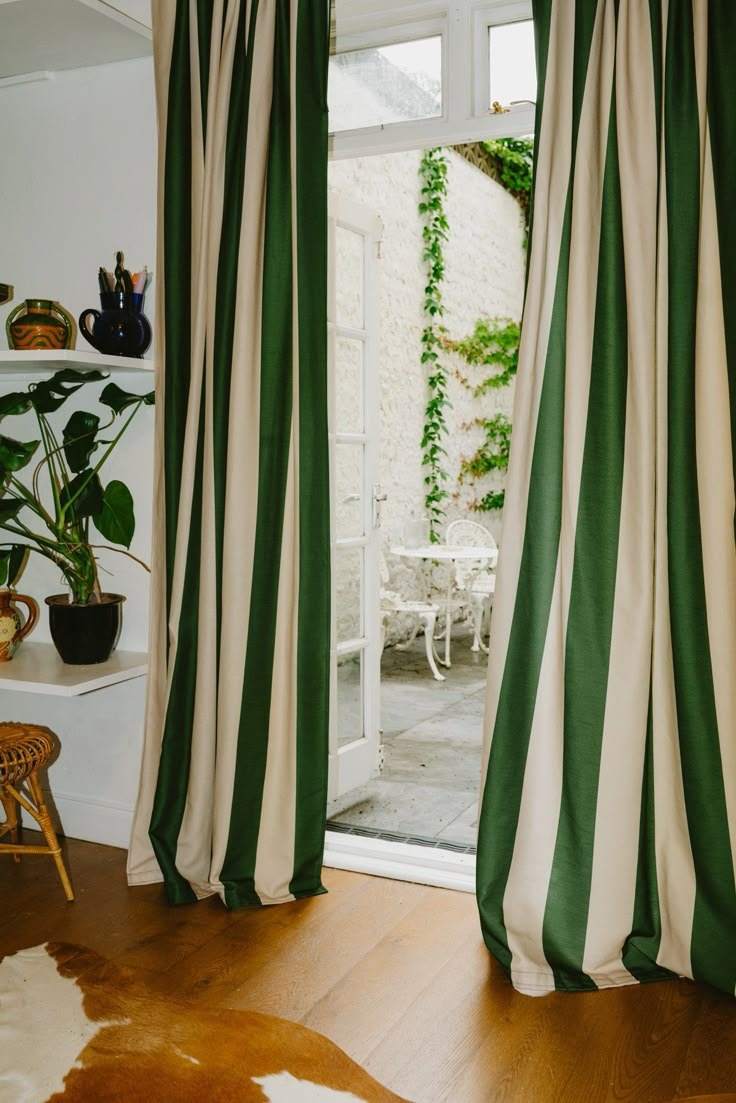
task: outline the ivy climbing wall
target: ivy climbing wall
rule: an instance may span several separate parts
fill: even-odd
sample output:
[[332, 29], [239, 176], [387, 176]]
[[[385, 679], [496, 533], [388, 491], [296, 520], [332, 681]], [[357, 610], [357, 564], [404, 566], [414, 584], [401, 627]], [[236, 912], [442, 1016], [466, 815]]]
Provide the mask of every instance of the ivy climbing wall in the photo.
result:
[[[380, 261], [380, 386], [381, 392], [380, 479], [389, 497], [384, 510], [383, 535], [385, 548], [402, 542], [406, 521], [426, 515], [422, 440], [428, 394], [426, 365], [421, 364], [422, 336], [427, 320], [423, 307], [427, 282], [423, 235], [424, 220], [419, 211], [421, 151], [409, 152], [331, 162], [329, 179], [331, 191], [378, 212], [384, 227]], [[471, 333], [479, 317], [521, 318], [525, 262], [525, 227], [518, 203], [496, 182], [454, 152], [444, 151], [447, 161], [447, 193], [444, 203], [449, 233], [444, 245], [443, 323], [452, 339], [460, 339]], [[463, 428], [480, 416], [512, 412], [513, 385], [478, 398], [458, 380], [457, 373], [475, 384], [489, 373], [469, 365], [459, 354], [442, 350], [442, 361], [447, 370], [447, 407], [444, 413], [448, 431], [442, 443], [449, 496], [443, 504], [449, 521], [459, 517], [472, 517], [487, 525], [498, 539], [500, 531], [501, 512], [475, 513], [469, 507], [477, 493], [468, 482], [458, 482], [462, 459], [472, 456], [484, 438], [480, 427]], [[390, 558], [391, 586], [418, 597], [426, 584], [414, 566]], [[350, 296], [351, 288], [337, 286], [337, 295]]]

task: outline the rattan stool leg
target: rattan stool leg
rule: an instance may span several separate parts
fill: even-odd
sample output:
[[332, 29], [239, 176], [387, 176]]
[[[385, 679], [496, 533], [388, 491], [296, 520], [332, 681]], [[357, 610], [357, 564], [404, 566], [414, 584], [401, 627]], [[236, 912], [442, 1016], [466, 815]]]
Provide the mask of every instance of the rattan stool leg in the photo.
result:
[[[1, 788], [0, 791], [0, 797], [5, 813], [5, 822], [2, 826], [2, 835], [9, 833], [11, 843], [18, 845], [18, 820], [17, 805], [15, 799], [12, 794]], [[20, 860], [19, 855], [15, 854], [14, 859], [17, 864]]]
[[64, 863], [58, 839], [46, 807], [38, 777], [36, 772], [32, 772], [26, 779], [35, 803], [37, 812], [36, 818], [57, 868], [67, 900], [71, 902], [75, 899], [71, 885]]

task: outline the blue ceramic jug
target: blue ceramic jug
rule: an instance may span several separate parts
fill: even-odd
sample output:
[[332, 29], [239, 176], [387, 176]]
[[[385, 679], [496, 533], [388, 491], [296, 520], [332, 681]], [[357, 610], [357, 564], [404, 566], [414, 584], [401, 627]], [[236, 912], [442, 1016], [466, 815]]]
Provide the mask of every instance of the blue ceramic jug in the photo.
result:
[[[142, 311], [143, 294], [109, 291], [100, 293], [102, 310], [87, 309], [79, 316], [79, 328], [89, 343], [101, 354], [127, 356], [140, 358], [150, 345], [152, 334], [150, 323]], [[91, 332], [87, 324], [87, 319], [91, 314], [94, 319]]]

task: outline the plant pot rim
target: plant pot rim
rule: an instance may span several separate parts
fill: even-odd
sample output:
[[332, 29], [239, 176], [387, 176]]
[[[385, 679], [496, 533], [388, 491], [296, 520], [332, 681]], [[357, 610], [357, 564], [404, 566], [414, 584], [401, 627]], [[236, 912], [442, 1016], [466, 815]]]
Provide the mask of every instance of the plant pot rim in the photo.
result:
[[119, 604], [126, 600], [126, 596], [119, 594], [107, 592], [101, 594], [101, 601], [97, 602], [89, 602], [85, 605], [76, 602], [70, 601], [68, 594], [56, 594], [45, 597], [44, 601], [49, 606], [86, 609], [91, 608], [97, 608], [102, 605]]

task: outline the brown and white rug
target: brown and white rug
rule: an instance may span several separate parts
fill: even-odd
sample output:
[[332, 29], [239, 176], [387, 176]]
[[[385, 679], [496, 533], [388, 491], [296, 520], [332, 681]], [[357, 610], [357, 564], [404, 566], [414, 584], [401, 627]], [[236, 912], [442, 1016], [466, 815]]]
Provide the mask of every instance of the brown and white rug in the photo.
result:
[[202, 1008], [157, 997], [136, 982], [135, 977], [86, 948], [60, 943], [50, 943], [20, 951], [0, 962], [0, 1103], [345, 1103], [407, 1103], [375, 1081], [330, 1040], [306, 1028], [276, 1017], [248, 1011]]

